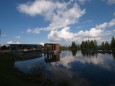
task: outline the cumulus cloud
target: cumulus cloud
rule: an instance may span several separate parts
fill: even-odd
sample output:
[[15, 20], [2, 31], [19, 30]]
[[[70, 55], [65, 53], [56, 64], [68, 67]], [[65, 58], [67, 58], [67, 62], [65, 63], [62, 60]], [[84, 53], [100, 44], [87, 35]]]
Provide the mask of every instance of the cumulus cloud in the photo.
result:
[[115, 16], [115, 12], [114, 11], [113, 16]]
[[115, 4], [115, 0], [107, 0], [107, 3], [110, 5]]
[[54, 7], [53, 2], [45, 0], [36, 0], [33, 2], [28, 2], [25, 4], [20, 4], [17, 8], [20, 12], [25, 13], [31, 16], [35, 16], [39, 14], [48, 13], [49, 10], [54, 9], [53, 7], [53, 5]]
[[103, 2], [107, 2], [107, 4], [111, 5], [115, 4], [115, 0], [102, 0]]
[[68, 41], [66, 42], [71, 41], [69, 42], [74, 41], [75, 41], [79, 43], [84, 40], [88, 40], [89, 39], [90, 40], [95, 39], [100, 42], [104, 41], [104, 38], [101, 38], [105, 35], [108, 35], [114, 33], [114, 29], [113, 31], [107, 31], [104, 29], [110, 27], [115, 26], [115, 19], [113, 19], [109, 22], [106, 22], [99, 25], [96, 25], [96, 27], [90, 29], [85, 31], [81, 30], [78, 32], [74, 33], [70, 31], [70, 27], [66, 27], [60, 30], [51, 31], [48, 36], [48, 39], [51, 41], [59, 41], [57, 42]]
[[99, 39], [98, 35], [99, 36], [100, 36], [102, 32], [102, 30], [100, 29], [92, 28], [88, 31], [82, 31], [82, 30], [76, 33], [74, 33], [70, 32], [70, 27], [66, 27], [61, 30], [59, 31], [51, 31], [48, 36], [48, 38], [50, 41], [61, 42], [65, 41], [68, 42], [69, 40], [69, 42], [73, 41], [77, 41], [79, 43], [83, 40], [92, 39], [96, 38]]
[[12, 41], [8, 41], [7, 44], [22, 44], [20, 42]]
[[107, 36], [108, 35], [113, 34], [115, 34], [115, 30], [108, 30], [110, 31], [106, 31]]
[[[88, 29], [90, 30], [80, 30], [77, 32], [72, 32], [71, 29], [70, 25], [74, 24], [79, 22], [80, 17], [82, 17], [86, 12], [86, 10], [85, 9], [81, 9], [79, 4], [83, 4], [87, 1], [91, 1], [89, 0], [81, 0], [75, 1], [77, 0], [71, 0], [67, 2], [66, 0], [66, 2], [63, 0], [36, 0], [32, 2], [22, 3], [24, 4], [19, 4], [17, 8], [19, 12], [24, 13], [32, 17], [41, 15], [46, 20], [45, 22], [49, 21], [47, 22], [50, 24], [46, 27], [42, 28], [33, 28], [27, 29], [27, 33], [31, 33], [38, 34], [42, 31], [50, 31], [48, 35], [48, 37], [49, 41], [54, 42], [64, 43], [64, 40], [66, 44], [69, 41], [75, 41], [80, 43], [83, 40], [91, 39], [95, 39], [100, 42], [105, 39], [101, 37], [104, 35], [102, 34], [106, 34], [108, 35], [106, 31], [105, 32], [105, 28], [111, 27], [115, 25], [115, 19], [113, 19], [109, 22], [105, 22], [101, 24], [94, 26], [96, 27], [90, 28]], [[108, 0], [108, 3], [113, 2], [114, 4], [114, 1], [110, 0]], [[108, 33], [110, 33], [109, 31]], [[74, 2], [76, 3], [73, 3]]]
[[39, 44], [44, 45], [44, 42], [40, 42]]
[[107, 26], [111, 26], [110, 27], [115, 25], [115, 19], [113, 19], [108, 23], [109, 25]]
[[84, 3], [91, 0], [79, 0], [77, 1], [81, 4], [85, 4]]
[[70, 27], [67, 27], [63, 28], [63, 29], [59, 31], [55, 30], [57, 31], [51, 31], [48, 36], [48, 39], [52, 41], [56, 41], [57, 42], [65, 40], [64, 41], [72, 40], [72, 39], [74, 36], [74, 34], [69, 31], [70, 29]]
[[33, 29], [27, 29], [27, 33], [32, 33], [39, 34], [42, 29], [41, 27], [41, 29], [37, 28]]
[[17, 39], [20, 39], [22, 37], [20, 36], [16, 36]]
[[58, 29], [63, 28], [71, 24], [77, 23], [80, 17], [86, 12], [85, 9], [81, 9], [79, 5], [77, 3], [71, 4], [70, 2], [66, 2], [62, 1], [63, 2], [58, 1], [48, 0], [35, 0], [34, 2], [24, 3], [26, 4], [21, 4], [16, 8], [22, 13], [23, 13], [27, 14], [31, 16], [35, 16], [40, 15], [44, 17], [46, 21], [49, 21], [50, 23], [48, 27], [42, 28], [28, 29], [27, 32], [38, 33], [43, 30], [43, 31], [45, 30], [50, 31]]

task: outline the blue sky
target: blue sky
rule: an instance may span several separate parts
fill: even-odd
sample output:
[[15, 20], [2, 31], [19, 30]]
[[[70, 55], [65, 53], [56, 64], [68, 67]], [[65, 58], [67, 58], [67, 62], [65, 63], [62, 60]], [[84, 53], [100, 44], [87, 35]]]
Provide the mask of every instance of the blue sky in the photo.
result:
[[1, 39], [0, 39], [2, 44], [13, 43], [26, 43], [33, 44], [31, 43], [38, 44], [38, 43], [42, 44], [46, 42], [57, 42], [63, 45], [70, 45], [72, 41], [75, 41], [76, 43], [80, 43], [85, 40], [89, 39], [90, 40], [95, 39], [100, 43], [103, 41], [110, 41], [111, 37], [115, 35], [115, 0], [0, 0], [0, 23], [1, 35]]

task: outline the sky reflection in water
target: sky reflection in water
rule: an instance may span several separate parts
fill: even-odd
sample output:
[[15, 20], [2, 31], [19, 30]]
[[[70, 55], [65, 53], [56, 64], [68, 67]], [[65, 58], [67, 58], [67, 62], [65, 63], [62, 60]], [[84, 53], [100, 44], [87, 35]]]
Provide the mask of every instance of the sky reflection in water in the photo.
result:
[[73, 56], [73, 53], [70, 51], [63, 51], [59, 54], [61, 55], [46, 55], [42, 54], [42, 56], [37, 58], [23, 61], [16, 61], [15, 63], [15, 67], [20, 71], [28, 74], [32, 74], [32, 71], [31, 71], [33, 68], [38, 69], [41, 65], [41, 68], [44, 68], [44, 72], [49, 76], [54, 78], [53, 79], [60, 81], [63, 80], [67, 80], [74, 85], [76, 85], [83, 86], [81, 85], [90, 86], [96, 86], [98, 85], [103, 86], [103, 85], [107, 86], [111, 85], [110, 86], [115, 84], [115, 78], [114, 80], [115, 74], [115, 60], [112, 54], [99, 54], [101, 53], [95, 54], [84, 54], [83, 52], [79, 51]]

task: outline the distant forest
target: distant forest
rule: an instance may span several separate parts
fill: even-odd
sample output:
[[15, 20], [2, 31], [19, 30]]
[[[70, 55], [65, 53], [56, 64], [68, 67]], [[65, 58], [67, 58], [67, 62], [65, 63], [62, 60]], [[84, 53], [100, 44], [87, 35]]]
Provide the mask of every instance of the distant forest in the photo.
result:
[[60, 46], [60, 49], [63, 50], [74, 50], [72, 51], [77, 50], [99, 50], [106, 51], [111, 50], [115, 51], [115, 38], [114, 35], [111, 39], [111, 40], [110, 44], [108, 41], [103, 42], [99, 45], [97, 45], [97, 41], [96, 40], [92, 40], [82, 41], [82, 43], [81, 44], [77, 44], [74, 42], [72, 42], [70, 46]]

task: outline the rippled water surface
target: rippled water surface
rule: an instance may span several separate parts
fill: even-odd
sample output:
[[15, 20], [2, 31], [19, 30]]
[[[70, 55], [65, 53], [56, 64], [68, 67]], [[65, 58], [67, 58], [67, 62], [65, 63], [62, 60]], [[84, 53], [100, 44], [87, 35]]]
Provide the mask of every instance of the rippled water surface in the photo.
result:
[[27, 74], [41, 74], [41, 72], [50, 77], [58, 81], [64, 80], [76, 86], [76, 85], [81, 86], [115, 86], [115, 54], [110, 54], [104, 53], [106, 54], [98, 53], [88, 53], [79, 51], [75, 52], [67, 51], [63, 51], [59, 54], [54, 54], [56, 55], [48, 54], [43, 54], [39, 56], [38, 57], [38, 58], [29, 59], [23, 60], [17, 60], [15, 63], [15, 68], [16, 68], [20, 71]]

